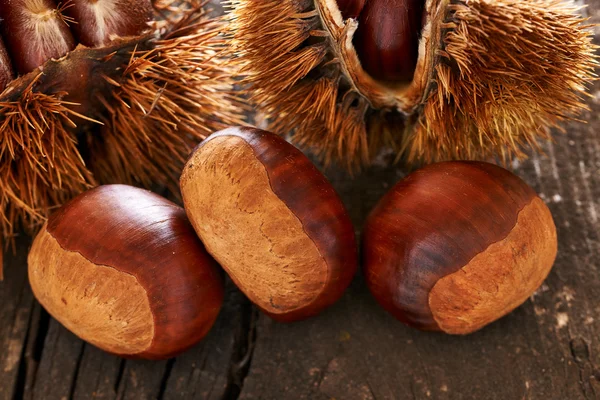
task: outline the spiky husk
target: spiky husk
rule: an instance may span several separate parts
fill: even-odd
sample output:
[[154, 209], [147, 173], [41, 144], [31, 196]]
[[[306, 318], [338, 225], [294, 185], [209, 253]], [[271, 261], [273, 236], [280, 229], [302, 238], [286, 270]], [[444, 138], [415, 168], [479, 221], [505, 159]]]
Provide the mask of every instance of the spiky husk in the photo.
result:
[[[315, 9], [312, 1], [304, 0], [265, 0], [230, 0], [229, 5], [233, 9], [230, 15], [231, 46], [238, 59], [243, 77], [242, 84], [248, 85], [251, 99], [270, 122], [270, 129], [279, 133], [295, 132], [294, 140], [299, 145], [309, 147], [326, 160], [347, 160], [350, 167], [357, 159], [366, 162], [369, 158], [369, 152], [365, 116], [368, 107], [367, 102], [356, 93], [344, 89], [343, 75], [335, 61], [331, 57], [326, 39], [327, 33], [320, 25], [319, 13]], [[311, 71], [318, 71], [316, 75], [311, 76]]]
[[527, 146], [538, 147], [538, 140], [550, 139], [550, 128], [557, 127], [560, 122], [577, 115], [586, 105], [582, 100], [587, 84], [595, 78], [594, 71], [597, 64], [590, 34], [573, 5], [562, 1], [532, 0], [526, 2], [517, 0], [471, 0], [448, 6], [448, 30], [445, 36], [442, 62], [437, 65], [434, 78], [438, 88], [423, 106], [423, 112], [415, 130], [405, 137], [404, 146], [410, 160], [419, 159], [433, 161], [441, 158], [480, 159], [497, 156], [505, 161], [515, 156], [524, 157], [522, 149]]
[[[55, 90], [50, 84], [38, 85], [38, 80], [49, 78], [39, 70], [13, 83], [0, 97], [0, 232], [2, 237], [8, 238], [23, 226], [32, 231], [41, 224], [53, 208], [91, 186], [106, 183], [125, 183], [149, 186], [154, 184], [170, 186], [176, 192], [178, 177], [186, 156], [197, 143], [212, 132], [243, 121], [244, 105], [233, 89], [235, 72], [223, 58], [224, 40], [220, 35], [224, 21], [208, 17], [201, 3], [193, 0], [176, 1], [162, 0], [154, 4], [162, 19], [157, 23], [154, 36], [139, 39], [141, 46], [132, 48], [126, 55], [124, 64], [107, 72], [95, 69], [88, 71], [100, 77], [111, 90], [99, 90], [93, 95], [96, 105], [92, 116], [77, 112], [78, 106], [68, 101], [69, 93]], [[60, 68], [60, 63], [71, 59], [67, 56], [64, 60], [53, 61], [47, 68]], [[109, 62], [119, 55], [116, 50], [101, 60]], [[89, 49], [79, 48], [74, 52], [85, 52]]]
[[265, 115], [271, 129], [285, 134], [292, 130], [295, 142], [310, 147], [327, 160], [338, 160], [350, 167], [367, 162], [382, 147], [391, 147], [410, 164], [451, 159], [486, 159], [497, 157], [507, 160], [515, 156], [523, 156], [523, 145], [536, 145], [539, 139], [549, 139], [549, 130], [563, 120], [573, 117], [585, 107], [582, 99], [588, 83], [594, 79], [595, 50], [589, 29], [573, 4], [555, 0], [468, 0], [439, 2], [443, 8], [432, 22], [442, 28], [442, 44], [432, 40], [435, 67], [421, 101], [409, 107], [373, 108], [369, 99], [359, 94], [343, 63], [337, 58], [340, 34], [333, 34], [323, 27], [318, 3], [326, 0], [230, 0], [232, 47], [239, 59], [251, 99]]

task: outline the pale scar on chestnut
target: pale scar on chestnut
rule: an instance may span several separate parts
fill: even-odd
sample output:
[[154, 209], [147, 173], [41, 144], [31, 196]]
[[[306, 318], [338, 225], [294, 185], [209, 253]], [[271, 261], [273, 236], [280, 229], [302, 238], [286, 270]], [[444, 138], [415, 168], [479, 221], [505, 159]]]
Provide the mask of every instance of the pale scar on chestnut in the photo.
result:
[[[49, 313], [68, 329], [90, 343], [107, 351], [117, 354], [134, 354], [143, 352], [150, 346], [154, 333], [154, 323], [147, 292], [135, 277], [113, 268], [94, 264], [77, 252], [68, 252], [64, 254], [58, 243], [44, 227], [33, 244], [34, 249], [43, 248], [43, 252], [32, 251], [29, 261], [29, 280], [36, 297]], [[115, 297], [116, 292], [123, 294]]]

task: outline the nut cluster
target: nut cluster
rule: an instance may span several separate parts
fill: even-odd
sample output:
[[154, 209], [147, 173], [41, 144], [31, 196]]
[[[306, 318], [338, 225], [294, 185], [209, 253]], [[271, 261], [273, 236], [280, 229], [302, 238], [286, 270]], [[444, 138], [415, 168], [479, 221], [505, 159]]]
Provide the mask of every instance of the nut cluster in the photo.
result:
[[[35, 240], [29, 255], [29, 275], [35, 296], [56, 319], [84, 339], [112, 353], [130, 357], [165, 358], [181, 352], [204, 337], [216, 319], [223, 297], [223, 282], [216, 268], [217, 262], [256, 306], [276, 321], [291, 322], [314, 316], [338, 300], [353, 279], [357, 266], [357, 251], [353, 226], [335, 190], [304, 154], [275, 134], [253, 128], [234, 127], [212, 134], [193, 151], [179, 180], [186, 210], [148, 191], [121, 185], [102, 186], [79, 196], [54, 213]], [[556, 230], [549, 209], [530, 187], [511, 172], [492, 164], [476, 162], [449, 162], [430, 165], [401, 180], [374, 208], [363, 231], [363, 266], [367, 284], [377, 301], [398, 319], [416, 328], [458, 334], [472, 333], [517, 308], [540, 286], [552, 267], [557, 251]]]
[[212, 254], [244, 293], [260, 308], [277, 321], [291, 322], [316, 315], [339, 299], [353, 278], [357, 265], [357, 247], [352, 224], [340, 199], [327, 180], [301, 152], [275, 134], [252, 128], [231, 128], [212, 135], [196, 149], [185, 167], [181, 180], [185, 210], [150, 192], [124, 185], [102, 186], [81, 194], [54, 213], [35, 240], [28, 258], [30, 279], [34, 294], [51, 315], [80, 337], [107, 351], [124, 356], [142, 358], [168, 358], [188, 348], [204, 337], [214, 322], [223, 299], [223, 283]]
[[25, 74], [44, 64], [48, 60], [62, 57], [74, 49], [80, 43], [89, 47], [97, 47], [109, 44], [114, 38], [135, 36], [150, 28], [148, 24], [152, 17], [153, 11], [150, 0], [131, 0], [114, 2], [109, 0], [92, 1], [88, 0], [72, 0], [60, 6], [53, 0], [0, 0], [0, 54], [8, 53], [8, 57], [0, 57], [0, 92], [14, 78], [13, 67], [17, 74]]

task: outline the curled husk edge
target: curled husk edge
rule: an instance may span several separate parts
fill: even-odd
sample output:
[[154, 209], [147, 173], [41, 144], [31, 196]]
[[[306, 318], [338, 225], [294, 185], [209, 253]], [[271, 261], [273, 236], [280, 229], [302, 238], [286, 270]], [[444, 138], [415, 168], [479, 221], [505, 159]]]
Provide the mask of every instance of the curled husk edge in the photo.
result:
[[538, 147], [539, 141], [550, 138], [550, 129], [580, 113], [586, 106], [583, 100], [587, 85], [595, 79], [594, 70], [597, 64], [591, 30], [573, 2], [552, 0], [427, 0], [418, 62], [412, 82], [394, 84], [377, 82], [363, 70], [352, 40], [359, 23], [354, 19], [343, 20], [335, 0], [230, 0], [230, 32], [232, 48], [242, 69], [246, 86], [252, 100], [263, 114], [269, 129], [282, 133], [293, 132], [293, 141], [314, 150], [327, 161], [340, 161], [350, 168], [367, 163], [384, 147], [394, 149], [398, 157], [411, 164], [452, 159], [487, 159], [494, 157], [506, 161], [515, 156], [522, 157], [527, 146]]

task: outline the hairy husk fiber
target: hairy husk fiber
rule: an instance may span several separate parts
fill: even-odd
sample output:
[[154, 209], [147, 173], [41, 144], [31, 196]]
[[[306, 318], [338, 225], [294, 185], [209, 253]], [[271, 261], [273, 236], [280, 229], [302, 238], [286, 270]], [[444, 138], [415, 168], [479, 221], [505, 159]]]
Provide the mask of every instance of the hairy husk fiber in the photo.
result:
[[583, 99], [587, 86], [595, 77], [596, 58], [590, 30], [572, 2], [553, 0], [428, 0], [428, 21], [440, 37], [421, 42], [421, 57], [425, 51], [432, 59], [430, 70], [417, 72], [426, 75], [427, 83], [412, 104], [402, 103], [382, 107], [374, 97], [357, 90], [356, 76], [347, 73], [358, 66], [348, 66], [340, 56], [343, 44], [340, 39], [355, 29], [356, 21], [348, 20], [338, 33], [324, 22], [337, 16], [325, 15], [335, 2], [330, 0], [230, 0], [232, 45], [244, 72], [244, 79], [252, 100], [264, 114], [272, 130], [282, 133], [293, 131], [293, 139], [299, 144], [313, 149], [327, 161], [341, 161], [350, 168], [368, 162], [383, 147], [393, 148], [398, 156], [411, 164], [451, 159], [481, 159], [498, 158], [506, 161], [515, 156], [524, 156], [524, 149], [550, 137], [550, 130], [562, 121], [575, 117], [585, 106]]
[[221, 55], [225, 43], [219, 35], [224, 22], [209, 17], [199, 2], [163, 0], [155, 4], [158, 19], [153, 33], [142, 37], [118, 40], [106, 48], [90, 49], [81, 46], [60, 60], [50, 60], [41, 68], [14, 81], [0, 96], [0, 237], [8, 238], [23, 226], [32, 230], [39, 226], [53, 209], [80, 192], [94, 185], [106, 183], [127, 183], [148, 186], [156, 184], [176, 189], [178, 177], [185, 159], [195, 144], [214, 131], [232, 124], [242, 124], [243, 104], [233, 91], [233, 71]]

